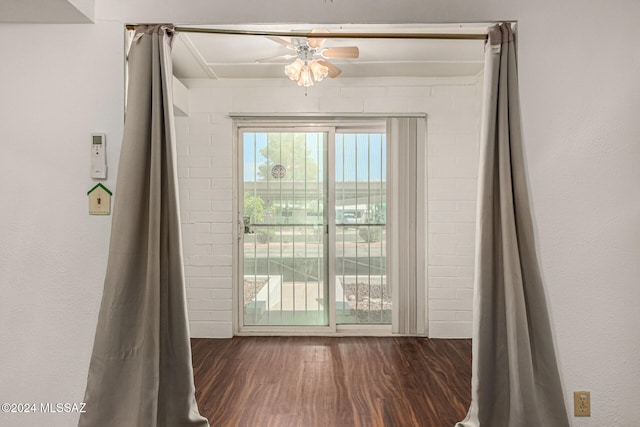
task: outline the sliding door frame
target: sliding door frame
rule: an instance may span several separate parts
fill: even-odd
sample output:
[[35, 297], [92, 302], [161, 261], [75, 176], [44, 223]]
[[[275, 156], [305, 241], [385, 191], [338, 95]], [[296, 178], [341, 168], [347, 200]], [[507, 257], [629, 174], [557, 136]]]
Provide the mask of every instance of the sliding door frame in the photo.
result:
[[241, 126], [234, 122], [235, 134], [237, 141], [235, 152], [234, 189], [237, 202], [234, 208], [234, 217], [238, 223], [237, 234], [234, 238], [234, 259], [235, 263], [234, 268], [235, 277], [234, 284], [234, 291], [237, 296], [234, 306], [236, 313], [233, 318], [237, 323], [236, 335], [327, 335], [335, 332], [335, 304], [329, 304], [328, 316], [329, 324], [325, 326], [319, 325], [302, 326], [298, 325], [244, 325], [244, 299], [240, 292], [240, 284], [243, 279], [244, 271], [244, 239], [244, 225], [241, 218], [242, 204], [240, 197], [244, 190], [243, 170], [244, 154], [241, 136], [244, 132], [272, 132], [303, 133], [308, 132], [327, 133], [326, 146], [323, 151], [324, 188], [326, 202], [323, 229], [323, 248], [325, 287], [324, 297], [330, 300], [332, 293], [335, 293], [335, 284], [330, 275], [335, 271], [335, 262], [329, 255], [329, 247], [335, 240], [335, 231], [326, 226], [335, 220], [335, 213], [331, 212], [330, 206], [336, 201], [332, 199], [335, 182], [330, 175], [336, 171], [332, 166], [332, 155], [330, 145], [335, 136], [332, 128], [325, 125], [310, 126], [303, 122], [297, 123], [290, 121], [279, 121], [275, 123], [252, 122]]
[[[243, 201], [240, 197], [243, 190], [243, 158], [242, 141], [240, 137], [242, 131], [328, 132], [328, 141], [326, 166], [327, 210], [326, 218], [328, 231], [324, 253], [327, 259], [326, 276], [329, 299], [335, 298], [336, 282], [335, 248], [336, 244], [335, 210], [336, 196], [335, 134], [340, 130], [387, 133], [386, 119], [395, 114], [364, 114], [333, 116], [320, 116], [311, 114], [287, 115], [275, 115], [229, 114], [233, 121], [233, 217], [236, 222], [233, 232], [233, 325], [234, 335], [258, 335], [273, 336], [277, 335], [306, 336], [322, 335], [341, 336], [355, 335], [362, 336], [392, 336], [392, 324], [336, 324], [336, 303], [329, 304], [329, 326], [243, 326], [244, 299], [240, 292], [239, 284], [244, 275], [243, 266], [244, 250], [241, 244], [244, 226], [240, 217]], [[425, 118], [425, 114], [400, 114], [404, 116]], [[386, 258], [390, 256], [387, 249]]]

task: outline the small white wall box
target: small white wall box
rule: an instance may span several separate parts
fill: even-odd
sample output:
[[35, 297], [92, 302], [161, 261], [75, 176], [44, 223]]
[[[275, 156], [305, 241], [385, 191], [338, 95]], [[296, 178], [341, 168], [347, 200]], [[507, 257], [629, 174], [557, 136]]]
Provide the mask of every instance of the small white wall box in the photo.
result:
[[92, 133], [91, 154], [91, 178], [98, 179], [106, 179], [107, 177], [106, 143], [106, 133]]
[[89, 214], [94, 215], [109, 215], [110, 213], [111, 200], [112, 192], [100, 183], [99, 183], [87, 192], [89, 203]]

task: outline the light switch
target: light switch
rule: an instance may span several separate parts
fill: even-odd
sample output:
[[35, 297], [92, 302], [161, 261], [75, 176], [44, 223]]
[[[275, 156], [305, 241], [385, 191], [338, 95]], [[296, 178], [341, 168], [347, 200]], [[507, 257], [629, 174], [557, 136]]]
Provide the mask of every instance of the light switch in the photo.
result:
[[97, 184], [87, 193], [89, 202], [89, 214], [94, 215], [109, 215], [110, 213], [111, 199], [112, 193], [105, 187], [101, 184]]

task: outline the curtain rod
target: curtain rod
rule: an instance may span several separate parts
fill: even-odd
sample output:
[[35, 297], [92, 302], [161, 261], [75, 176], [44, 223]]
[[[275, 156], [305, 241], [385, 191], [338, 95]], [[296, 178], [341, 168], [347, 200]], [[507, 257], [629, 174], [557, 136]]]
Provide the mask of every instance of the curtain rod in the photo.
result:
[[[487, 40], [487, 33], [480, 34], [476, 33], [465, 34], [461, 33], [369, 33], [365, 32], [331, 33], [294, 32], [272, 31], [261, 31], [224, 29], [185, 27], [175, 26], [175, 32], [212, 34], [266, 36], [282, 37], [324, 38], [361, 39], [415, 39], [470, 40]], [[131, 30], [135, 29], [135, 25], [126, 25], [127, 30]]]
[[347, 113], [349, 112], [331, 114], [321, 113], [296, 113], [292, 114], [282, 113], [242, 113], [232, 112], [228, 114], [229, 118], [241, 120], [241, 119], [256, 120], [291, 120], [302, 119], [307, 120], [311, 119], [320, 120], [350, 119], [348, 120], [369, 119], [405, 118], [427, 118], [427, 113]]

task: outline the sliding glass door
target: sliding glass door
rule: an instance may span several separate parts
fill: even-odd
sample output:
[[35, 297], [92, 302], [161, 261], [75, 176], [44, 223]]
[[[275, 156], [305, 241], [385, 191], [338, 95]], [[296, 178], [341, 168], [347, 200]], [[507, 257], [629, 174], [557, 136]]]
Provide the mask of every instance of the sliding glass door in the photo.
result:
[[337, 304], [336, 317], [336, 324], [391, 324], [391, 293], [386, 280], [386, 134], [380, 133], [362, 132], [337, 132], [335, 139], [335, 267]]
[[246, 131], [242, 133], [243, 167], [242, 211], [243, 221], [243, 271], [244, 325], [275, 325], [280, 326], [329, 325], [327, 273], [327, 209], [327, 189], [326, 170], [328, 133], [321, 131]]
[[239, 221], [241, 225], [239, 252], [241, 326], [268, 331], [270, 327], [296, 327], [313, 326], [335, 330], [342, 325], [389, 325], [391, 321], [391, 292], [386, 279], [386, 137], [384, 130], [343, 129], [334, 125], [321, 128], [239, 128]]

